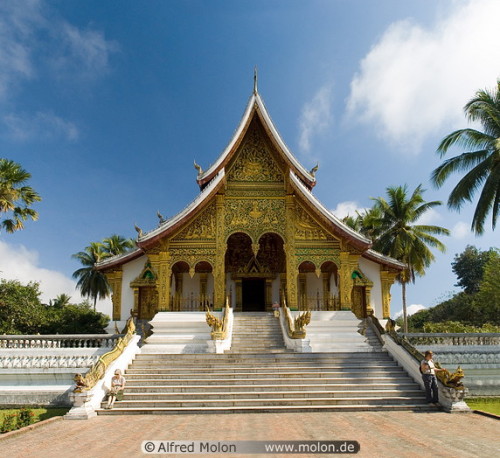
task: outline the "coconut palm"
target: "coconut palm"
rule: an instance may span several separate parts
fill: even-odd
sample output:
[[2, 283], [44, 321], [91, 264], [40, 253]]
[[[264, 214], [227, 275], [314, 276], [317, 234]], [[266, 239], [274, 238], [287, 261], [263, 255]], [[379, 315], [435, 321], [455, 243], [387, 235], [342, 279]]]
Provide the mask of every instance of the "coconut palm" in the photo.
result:
[[435, 258], [429, 247], [436, 248], [444, 253], [446, 247], [434, 235], [449, 235], [449, 230], [439, 226], [418, 224], [418, 220], [429, 210], [434, 207], [443, 204], [439, 201], [425, 202], [422, 196], [424, 191], [420, 184], [409, 197], [407, 185], [395, 187], [387, 187], [388, 201], [381, 197], [375, 199], [375, 206], [381, 217], [379, 223], [378, 234], [374, 241], [373, 248], [381, 253], [392, 257], [404, 263], [406, 267], [397, 278], [402, 286], [403, 316], [404, 322], [404, 331], [407, 332], [406, 285], [410, 282], [414, 283], [416, 275], [422, 276], [427, 268]]
[[59, 308], [63, 308], [68, 305], [69, 305], [72, 297], [64, 293], [58, 295], [55, 299], [49, 301], [49, 306]]
[[17, 163], [8, 159], [0, 158], [0, 214], [12, 213], [9, 217], [0, 222], [0, 229], [3, 228], [6, 232], [11, 233], [24, 228], [24, 223], [27, 219], [38, 220], [38, 213], [29, 206], [42, 199], [31, 187], [24, 185], [30, 177], [32, 176]]
[[131, 239], [127, 239], [122, 236], [114, 234], [109, 237], [104, 239], [102, 243], [103, 247], [103, 251], [111, 256], [118, 255], [126, 252], [135, 247], [135, 242]]
[[91, 242], [89, 246], [85, 248], [86, 249], [71, 256], [80, 261], [84, 267], [77, 270], [73, 273], [73, 278], [78, 279], [77, 286], [80, 289], [82, 296], [93, 299], [95, 311], [97, 298], [104, 299], [110, 294], [111, 290], [105, 275], [95, 268], [95, 264], [108, 256], [105, 252], [101, 243]]
[[442, 186], [448, 177], [455, 172], [466, 172], [451, 192], [448, 201], [448, 207], [459, 210], [466, 201], [470, 202], [476, 193], [481, 190], [472, 220], [471, 229], [478, 235], [484, 233], [484, 224], [490, 211], [492, 212], [492, 228], [495, 229], [498, 214], [500, 198], [500, 79], [495, 90], [479, 90], [474, 97], [465, 105], [464, 110], [468, 121], [480, 121], [484, 131], [469, 128], [457, 130], [444, 138], [436, 151], [443, 157], [454, 144], [458, 145], [464, 148], [467, 152], [446, 160], [432, 172], [431, 180], [438, 187]]

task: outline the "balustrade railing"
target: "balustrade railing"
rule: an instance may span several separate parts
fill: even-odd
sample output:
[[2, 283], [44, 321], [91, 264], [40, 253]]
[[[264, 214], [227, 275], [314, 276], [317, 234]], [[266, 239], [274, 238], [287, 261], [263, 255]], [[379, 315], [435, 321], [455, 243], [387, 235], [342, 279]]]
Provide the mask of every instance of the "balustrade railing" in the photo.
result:
[[314, 311], [329, 311], [340, 310], [340, 306], [338, 298], [332, 295], [329, 297], [324, 297], [317, 295], [310, 296], [300, 295], [298, 303], [298, 309], [301, 311], [305, 311], [309, 310]]
[[6, 349], [55, 348], [98, 348], [107, 347], [112, 348], [123, 335], [117, 334], [112, 335], [104, 334], [91, 334], [87, 335], [0, 335], [0, 348]]
[[208, 305], [208, 307], [213, 307], [213, 297], [210, 295], [196, 295], [192, 293], [185, 296], [181, 294], [177, 293], [171, 296], [172, 311], [204, 311]]
[[456, 346], [475, 345], [500, 345], [500, 333], [404, 333], [403, 336], [413, 345], [452, 345]]

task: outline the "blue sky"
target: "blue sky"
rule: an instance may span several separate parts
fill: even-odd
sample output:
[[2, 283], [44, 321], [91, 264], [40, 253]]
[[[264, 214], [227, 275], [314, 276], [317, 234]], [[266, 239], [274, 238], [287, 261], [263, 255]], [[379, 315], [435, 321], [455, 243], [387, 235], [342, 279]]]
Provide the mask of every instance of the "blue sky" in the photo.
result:
[[[127, 1], [25, 0], [0, 3], [0, 156], [17, 161], [33, 175], [30, 183], [40, 194], [39, 221], [27, 223], [26, 229], [13, 235], [0, 233], [0, 269], [2, 277], [41, 281], [46, 299], [65, 291], [77, 297], [70, 274], [80, 266], [70, 257], [90, 243], [115, 233], [135, 238], [134, 223], [148, 231], [157, 225], [156, 211], [171, 217], [198, 195], [193, 159], [205, 168], [218, 158], [238, 124], [252, 90], [254, 65], [259, 67], [259, 91], [278, 130], [298, 159], [309, 169], [319, 162], [317, 197], [339, 216], [371, 205], [370, 197], [384, 195], [386, 186], [407, 184], [411, 190], [423, 182], [426, 200], [446, 200], [455, 178], [438, 191], [429, 184], [430, 173], [441, 161], [434, 152], [441, 138], [453, 130], [467, 126], [461, 109], [478, 88], [493, 87], [500, 74], [500, 3], [494, 0], [424, 0], [419, 2], [342, 0], [318, 1]], [[490, 230], [479, 239], [468, 232], [473, 206], [464, 207], [461, 213], [451, 212], [444, 205], [428, 215], [427, 222], [448, 227], [453, 234], [445, 240], [448, 249], [408, 291], [409, 304], [433, 306], [455, 288], [450, 261], [470, 243], [485, 249], [498, 244], [498, 235]], [[401, 308], [400, 287], [393, 287], [393, 314]]]

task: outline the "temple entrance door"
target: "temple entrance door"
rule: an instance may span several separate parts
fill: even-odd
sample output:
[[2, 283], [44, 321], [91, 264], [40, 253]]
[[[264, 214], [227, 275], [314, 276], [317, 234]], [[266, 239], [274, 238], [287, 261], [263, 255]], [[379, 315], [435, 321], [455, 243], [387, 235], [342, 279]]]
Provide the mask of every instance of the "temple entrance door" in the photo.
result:
[[259, 278], [242, 278], [242, 312], [265, 312], [265, 279]]

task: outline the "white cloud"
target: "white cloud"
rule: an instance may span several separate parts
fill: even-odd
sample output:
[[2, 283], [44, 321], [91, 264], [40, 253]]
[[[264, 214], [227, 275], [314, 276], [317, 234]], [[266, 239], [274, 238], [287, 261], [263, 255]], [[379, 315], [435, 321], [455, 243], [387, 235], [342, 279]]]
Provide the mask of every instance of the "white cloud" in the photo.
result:
[[456, 239], [463, 239], [472, 234], [471, 233], [470, 225], [464, 222], [460, 221], [454, 225], [451, 231], [451, 236]]
[[362, 212], [368, 209], [366, 208], [360, 207], [356, 201], [346, 201], [338, 204], [336, 208], [331, 211], [337, 218], [342, 219], [347, 216], [356, 216], [356, 212]]
[[436, 223], [443, 219], [442, 215], [437, 211], [433, 208], [431, 207], [417, 220], [416, 224], [421, 225], [436, 225]]
[[[407, 315], [410, 316], [416, 313], [421, 310], [426, 309], [426, 307], [421, 304], [411, 304], [411, 305], [407, 307]], [[403, 311], [401, 310], [394, 315], [394, 319], [396, 319], [401, 316], [403, 315]]]
[[300, 123], [299, 146], [304, 153], [309, 153], [311, 148], [312, 137], [322, 133], [331, 125], [332, 119], [331, 107], [332, 91], [331, 85], [327, 85], [320, 88], [316, 93], [311, 101], [306, 103], [303, 108], [300, 119]]
[[0, 240], [0, 277], [9, 280], [19, 280], [23, 285], [33, 281], [40, 283], [41, 297], [42, 302], [46, 303], [60, 294], [64, 293], [72, 296], [72, 302], [77, 303], [82, 301], [81, 295], [75, 288], [76, 282], [59, 272], [43, 268], [39, 266], [38, 252], [30, 251], [23, 246], [12, 246]]
[[67, 121], [49, 112], [45, 113], [39, 112], [34, 115], [35, 116], [10, 114], [3, 116], [3, 122], [7, 129], [7, 134], [15, 140], [26, 141], [26, 140], [43, 138], [47, 139], [56, 138], [64, 138], [67, 140], [73, 141], [77, 139], [79, 135], [78, 129], [74, 123]]
[[91, 79], [105, 74], [109, 69], [109, 61], [110, 55], [118, 50], [118, 46], [116, 42], [106, 40], [102, 32], [90, 29], [82, 30], [64, 21], [58, 31], [60, 38], [60, 46], [58, 50], [58, 54], [52, 59], [58, 76], [68, 76], [80, 78]]
[[497, 21], [500, 16], [500, 2], [496, 0], [472, 0], [465, 2], [452, 2], [450, 6], [451, 14], [428, 28], [409, 20], [400, 21], [392, 24], [361, 62], [359, 72], [351, 82], [351, 93], [348, 101], [347, 112], [350, 117], [357, 116], [364, 122], [373, 125], [382, 136], [404, 151], [418, 153], [424, 138], [441, 130], [466, 126], [462, 108], [478, 89], [494, 86], [500, 73], [500, 28]]

